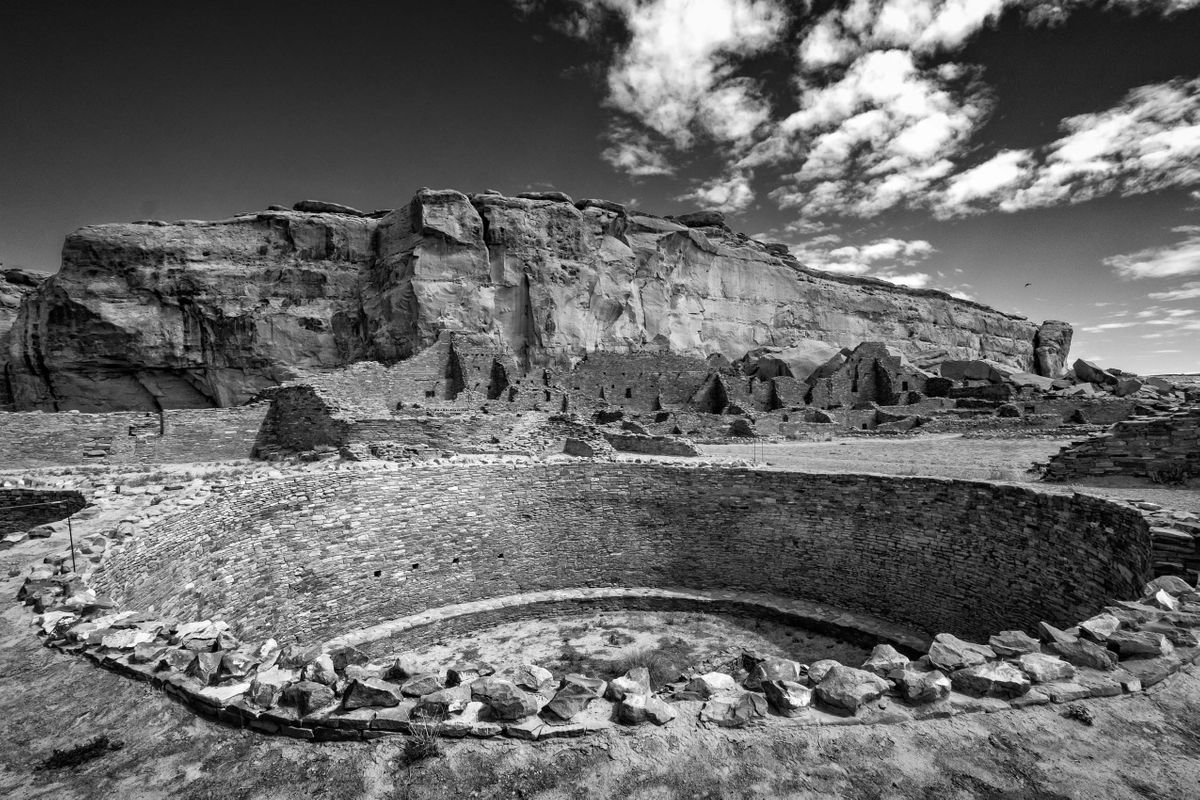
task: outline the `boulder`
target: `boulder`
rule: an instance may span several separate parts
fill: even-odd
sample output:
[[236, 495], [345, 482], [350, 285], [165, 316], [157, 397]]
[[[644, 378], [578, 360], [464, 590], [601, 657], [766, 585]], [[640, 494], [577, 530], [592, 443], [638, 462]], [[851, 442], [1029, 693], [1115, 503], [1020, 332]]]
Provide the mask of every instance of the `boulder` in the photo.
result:
[[776, 679], [767, 679], [762, 681], [761, 686], [769, 705], [785, 716], [790, 716], [812, 705], [813, 690], [795, 681]]
[[694, 678], [687, 684], [686, 690], [696, 693], [705, 699], [719, 694], [735, 692], [738, 688], [735, 679], [728, 674], [717, 672], [709, 672]]
[[340, 214], [349, 216], [362, 217], [367, 216], [366, 213], [348, 206], [329, 202], [313, 200], [303, 200], [294, 204], [292, 210], [304, 213], [321, 213]]
[[1092, 362], [1081, 359], [1077, 359], [1073, 365], [1073, 371], [1079, 380], [1090, 383], [1115, 386], [1118, 380], [1115, 376], [1104, 370]]
[[376, 678], [351, 680], [343, 696], [342, 706], [348, 710], [366, 707], [391, 707], [399, 705], [402, 699], [401, 687], [396, 684]]
[[764, 696], [753, 692], [728, 694], [708, 700], [701, 711], [700, 722], [727, 728], [739, 728], [761, 724], [768, 711], [768, 704]]
[[677, 716], [677, 712], [670, 705], [659, 698], [651, 695], [637, 694], [627, 694], [617, 707], [617, 718], [622, 724], [635, 725], [648, 721], [660, 726], [668, 723]]
[[814, 685], [819, 684], [832, 668], [836, 666], [840, 666], [840, 662], [833, 659], [821, 659], [808, 666], [808, 680], [810, 685]]
[[1143, 590], [1144, 594], [1149, 597], [1154, 595], [1161, 590], [1175, 596], [1190, 594], [1196, 590], [1183, 579], [1175, 575], [1164, 575], [1155, 578], [1146, 584]]
[[495, 669], [489, 664], [482, 662], [458, 662], [447, 669], [446, 682], [447, 687], [470, 683], [481, 677], [489, 676], [495, 673]]
[[303, 679], [320, 683], [330, 686], [337, 684], [338, 676], [332, 658], [327, 654], [322, 654], [304, 668], [302, 675]]
[[384, 671], [382, 677], [387, 680], [402, 683], [421, 674], [428, 674], [428, 670], [410, 657], [398, 657]]
[[978, 696], [990, 696], [1008, 699], [1025, 694], [1030, 688], [1030, 680], [1017, 668], [1006, 662], [991, 662], [956, 670], [950, 677], [954, 689], [961, 692]]
[[757, 663], [750, 671], [749, 677], [744, 681], [744, 687], [757, 691], [765, 680], [778, 680], [794, 682], [803, 684], [807, 682], [807, 670], [798, 662], [788, 659], [771, 657]]
[[1076, 671], [1073, 665], [1056, 657], [1039, 653], [1026, 653], [1019, 657], [1018, 662], [1019, 668], [1035, 683], [1044, 683], [1063, 680], [1068, 680], [1074, 677]]
[[439, 690], [421, 697], [413, 708], [411, 714], [414, 718], [425, 719], [442, 720], [452, 714], [463, 710], [471, 700], [471, 693], [469, 687], [460, 685], [455, 687]]
[[245, 678], [258, 665], [259, 661], [256, 657], [243, 650], [236, 650], [223, 653], [221, 660], [219, 674], [224, 679], [238, 679]]
[[222, 656], [221, 652], [199, 652], [189, 666], [186, 673], [197, 679], [203, 685], [209, 685], [215, 681], [219, 673]]
[[998, 656], [1007, 658], [1019, 656], [1028, 653], [1036, 653], [1040, 651], [1040, 642], [1022, 631], [1014, 630], [1006, 630], [990, 637], [989, 646]]
[[618, 702], [631, 695], [649, 695], [651, 690], [649, 671], [643, 667], [636, 667], [623, 675], [608, 682], [605, 695], [608, 699]]
[[951, 672], [964, 668], [982, 664], [987, 660], [996, 657], [996, 653], [990, 647], [965, 641], [950, 634], [943, 634], [936, 635], [928, 653], [930, 663], [946, 672]]
[[584, 710], [589, 703], [599, 697], [596, 691], [577, 683], [565, 682], [542, 710], [542, 715], [564, 722], [568, 722], [579, 713]]
[[295, 671], [279, 668], [274, 668], [257, 672], [246, 694], [247, 698], [256, 705], [262, 708], [271, 708], [278, 702], [287, 686], [295, 680], [296, 675]]
[[521, 664], [516, 670], [513, 676], [514, 683], [520, 688], [537, 693], [553, 683], [554, 677], [550, 671], [536, 665], [528, 664]]
[[1130, 377], [1121, 377], [1116, 382], [1114, 390], [1114, 394], [1119, 397], [1126, 397], [1136, 393], [1143, 387], [1143, 383], [1136, 378]]
[[312, 681], [304, 680], [288, 686], [283, 692], [282, 698], [284, 703], [295, 707], [301, 715], [306, 715], [333, 705], [336, 699], [333, 690], [326, 685]]
[[886, 676], [896, 669], [902, 669], [910, 663], [910, 659], [888, 644], [878, 644], [873, 649], [867, 661], [863, 663], [862, 669], [882, 677]]
[[853, 712], [863, 705], [882, 696], [890, 687], [887, 681], [872, 673], [839, 664], [828, 671], [816, 687], [816, 694], [819, 700], [831, 706]]
[[911, 703], [931, 703], [948, 697], [952, 686], [950, 678], [939, 670], [921, 671], [909, 668], [894, 671], [889, 677], [896, 683], [902, 697]]
[[1063, 375], [1072, 340], [1073, 332], [1071, 325], [1065, 322], [1053, 320], [1046, 320], [1039, 326], [1034, 338], [1034, 363], [1037, 374], [1051, 378], [1058, 378]]
[[515, 721], [538, 713], [538, 704], [535, 698], [518, 688], [514, 682], [495, 677], [483, 677], [471, 682], [471, 698], [483, 703], [489, 708], [496, 719], [502, 721]]
[[135, 648], [139, 645], [149, 643], [155, 640], [155, 634], [144, 630], [134, 629], [125, 629], [111, 632], [101, 637], [100, 644], [105, 648], [126, 650]]

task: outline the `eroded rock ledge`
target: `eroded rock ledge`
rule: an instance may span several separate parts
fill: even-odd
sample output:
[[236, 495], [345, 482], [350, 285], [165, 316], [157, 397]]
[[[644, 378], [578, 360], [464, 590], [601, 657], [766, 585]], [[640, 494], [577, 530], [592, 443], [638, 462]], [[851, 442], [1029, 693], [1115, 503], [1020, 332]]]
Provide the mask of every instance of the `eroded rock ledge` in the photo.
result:
[[443, 331], [487, 336], [524, 370], [569, 366], [588, 352], [666, 352], [701, 358], [718, 354], [733, 361], [766, 346], [781, 348], [795, 375], [805, 375], [844, 348], [869, 340], [893, 345], [918, 361], [985, 359], [1024, 371], [1060, 369], [1070, 330], [1059, 322], [1042, 332], [1030, 321], [932, 290], [913, 290], [871, 279], [844, 277], [805, 268], [784, 247], [735, 233], [711, 213], [665, 219], [599, 200], [573, 201], [557, 192], [512, 196], [423, 189], [401, 209], [368, 213], [317, 200], [216, 221], [145, 222], [84, 227], [66, 238], [62, 269], [25, 298], [0, 353], [3, 390], [17, 409], [104, 411], [230, 406], [291, 378], [295, 369], [325, 370], [364, 360], [393, 364], [433, 347]]

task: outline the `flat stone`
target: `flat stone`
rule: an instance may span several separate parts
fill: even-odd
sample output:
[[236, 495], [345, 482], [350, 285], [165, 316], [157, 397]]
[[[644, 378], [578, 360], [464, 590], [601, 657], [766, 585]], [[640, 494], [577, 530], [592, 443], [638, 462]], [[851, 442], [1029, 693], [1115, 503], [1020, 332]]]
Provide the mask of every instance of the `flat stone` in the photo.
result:
[[563, 722], [568, 722], [575, 716], [586, 708], [587, 704], [599, 697], [593, 690], [575, 683], [565, 682], [551, 700], [542, 710], [542, 715], [548, 715]]
[[1111, 670], [1115, 668], [1116, 662], [1116, 656], [1104, 648], [1091, 642], [1074, 638], [1071, 642], [1052, 642], [1047, 646], [1066, 661], [1078, 667], [1086, 667], [1102, 670]]
[[352, 679], [343, 696], [342, 704], [345, 709], [350, 710], [368, 707], [391, 707], [399, 705], [402, 699], [402, 694], [398, 685], [378, 678]]
[[411, 715], [416, 703], [407, 699], [396, 706], [377, 710], [371, 724], [373, 730], [409, 732], [411, 727]]
[[401, 685], [401, 691], [403, 695], [411, 697], [421, 697], [447, 688], [441, 675], [433, 673], [425, 673], [411, 678]]
[[1021, 670], [1035, 683], [1047, 683], [1056, 681], [1072, 679], [1076, 673], [1075, 666], [1054, 656], [1038, 653], [1028, 653], [1018, 658], [1018, 664]]
[[1020, 670], [1005, 662], [991, 662], [958, 670], [950, 675], [954, 690], [973, 695], [1006, 698], [1016, 697], [1028, 691], [1030, 687], [1030, 681]]
[[989, 645], [998, 656], [1007, 658], [1016, 657], [1024, 654], [1040, 652], [1040, 642], [1036, 639], [1019, 630], [1007, 630], [990, 637]]
[[1141, 631], [1118, 631], [1109, 636], [1106, 643], [1111, 650], [1115, 650], [1122, 659], [1131, 657], [1150, 656], [1167, 656], [1174, 652], [1174, 647], [1164, 634]]
[[1053, 703], [1064, 703], [1087, 698], [1091, 696], [1090, 689], [1080, 684], [1072, 682], [1062, 682], [1042, 685], [1039, 689], [1048, 694]]
[[727, 694], [711, 699], [705, 703], [700, 715], [700, 722], [728, 728], [738, 728], [761, 724], [768, 711], [768, 704], [764, 696], [753, 692], [744, 692], [739, 694]]
[[138, 645], [151, 642], [156, 638], [154, 634], [147, 631], [136, 629], [126, 629], [114, 631], [101, 637], [100, 644], [104, 647], [114, 649], [132, 649]]
[[968, 642], [952, 635], [943, 633], [936, 635], [928, 653], [929, 660], [934, 666], [947, 672], [982, 664], [987, 660], [996, 657], [996, 653], [988, 646]]
[[412, 717], [417, 718], [443, 720], [449, 715], [463, 710], [471, 699], [470, 688], [462, 685], [433, 692], [420, 698], [412, 710]]
[[1103, 613], [1090, 618], [1079, 624], [1081, 635], [1094, 642], [1104, 643], [1108, 637], [1120, 629], [1122, 622], [1115, 616], [1108, 613]]

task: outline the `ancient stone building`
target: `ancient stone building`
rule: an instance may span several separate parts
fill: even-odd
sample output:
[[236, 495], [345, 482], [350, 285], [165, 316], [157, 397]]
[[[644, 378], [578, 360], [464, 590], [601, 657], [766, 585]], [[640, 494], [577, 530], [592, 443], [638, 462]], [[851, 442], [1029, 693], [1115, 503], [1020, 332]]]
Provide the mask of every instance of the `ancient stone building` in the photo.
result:
[[932, 376], [911, 364], [899, 350], [881, 342], [865, 342], [852, 350], [844, 350], [816, 371], [808, 379], [810, 404], [819, 408], [856, 408], [871, 403], [883, 405], [903, 405], [919, 399], [927, 381]]

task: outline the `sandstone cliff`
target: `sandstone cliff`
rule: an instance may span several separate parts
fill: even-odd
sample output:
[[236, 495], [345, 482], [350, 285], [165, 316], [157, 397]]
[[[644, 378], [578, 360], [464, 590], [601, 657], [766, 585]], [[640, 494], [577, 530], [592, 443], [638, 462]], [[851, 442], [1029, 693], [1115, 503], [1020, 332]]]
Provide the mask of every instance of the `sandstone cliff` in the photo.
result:
[[800, 378], [841, 350], [867, 340], [886, 342], [921, 364], [942, 359], [986, 359], [1031, 371], [1037, 325], [936, 291], [906, 289], [878, 281], [835, 276], [804, 268], [782, 249], [732, 232], [713, 214], [671, 220], [635, 212], [605, 201], [578, 201], [556, 193], [515, 197], [423, 190], [403, 209], [370, 213], [314, 202], [215, 222], [142, 223], [85, 227], [66, 239], [62, 269], [24, 302], [0, 360], [18, 408], [102, 410], [231, 405], [289, 377], [291, 368], [324, 369], [366, 359], [395, 363], [430, 347], [443, 329], [482, 333], [509, 347], [521, 367], [567, 367], [588, 351], [664, 350], [702, 357], [719, 353], [734, 361], [756, 348], [772, 347]]

